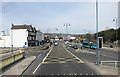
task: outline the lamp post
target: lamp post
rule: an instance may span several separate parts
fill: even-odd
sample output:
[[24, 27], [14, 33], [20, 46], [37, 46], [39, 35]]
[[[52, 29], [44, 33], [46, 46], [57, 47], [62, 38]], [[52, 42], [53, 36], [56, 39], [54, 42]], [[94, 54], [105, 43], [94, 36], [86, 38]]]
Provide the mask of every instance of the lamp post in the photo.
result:
[[116, 22], [116, 48], [117, 50], [118, 40], [118, 34], [117, 29], [118, 21], [116, 17], [115, 19], [112, 20]]
[[67, 27], [66, 28], [67, 39], [68, 41], [68, 26], [70, 26], [70, 24], [65, 24], [63, 25]]
[[[13, 32], [11, 27], [11, 52], [12, 54], [11, 55], [13, 56]], [[12, 28], [14, 25], [15, 24], [12, 24]]]
[[96, 34], [97, 32], [96, 36], [97, 42], [96, 55], [96, 65], [99, 65], [98, 58], [98, 0], [96, 0]]

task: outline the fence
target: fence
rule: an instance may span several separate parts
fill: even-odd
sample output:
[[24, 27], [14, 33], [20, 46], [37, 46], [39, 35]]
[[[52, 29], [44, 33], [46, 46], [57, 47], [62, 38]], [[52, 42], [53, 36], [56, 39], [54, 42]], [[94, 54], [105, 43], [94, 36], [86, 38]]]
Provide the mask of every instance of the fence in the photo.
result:
[[103, 65], [107, 66], [111, 66], [115, 68], [119, 68], [120, 66], [120, 61], [101, 61], [101, 67], [103, 67]]

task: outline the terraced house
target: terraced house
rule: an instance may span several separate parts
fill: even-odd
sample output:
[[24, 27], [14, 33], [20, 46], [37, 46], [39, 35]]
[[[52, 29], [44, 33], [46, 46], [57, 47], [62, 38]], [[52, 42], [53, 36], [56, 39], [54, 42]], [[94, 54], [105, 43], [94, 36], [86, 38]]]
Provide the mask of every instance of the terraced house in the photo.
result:
[[31, 46], [35, 46], [36, 42], [36, 32], [37, 32], [34, 26], [33, 28], [32, 25], [13, 25], [11, 29], [11, 43], [13, 46], [14, 47], [20, 47], [27, 46], [25, 47]]

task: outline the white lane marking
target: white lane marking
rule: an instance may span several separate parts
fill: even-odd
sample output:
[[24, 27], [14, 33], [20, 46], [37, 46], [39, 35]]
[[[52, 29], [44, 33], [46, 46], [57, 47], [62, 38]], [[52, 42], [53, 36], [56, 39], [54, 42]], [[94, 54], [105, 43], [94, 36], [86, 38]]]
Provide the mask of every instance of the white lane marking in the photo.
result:
[[70, 73], [69, 75], [71, 75]]
[[40, 54], [38, 57], [40, 57], [42, 55]]
[[82, 74], [83, 73], [79, 74], [82, 75]]
[[34, 71], [33, 74], [36, 72], [39, 67], [40, 67], [41, 63], [40, 63]]
[[45, 60], [48, 56], [52, 50], [52, 47], [51, 49], [44, 58], [42, 62], [43, 64]]
[[[40, 67], [41, 64], [41, 62], [33, 72], [33, 74], [36, 72], [39, 67]], [[53, 49], [51, 47], [51, 49], [48, 53]], [[41, 54], [40, 53], [40, 55], [41, 55]], [[48, 55], [48, 54], [47, 53], [47, 55]], [[46, 57], [46, 56], [45, 55], [45, 57]], [[43, 60], [44, 60], [44, 59], [43, 58]]]
[[88, 75], [88, 73], [85, 74]]

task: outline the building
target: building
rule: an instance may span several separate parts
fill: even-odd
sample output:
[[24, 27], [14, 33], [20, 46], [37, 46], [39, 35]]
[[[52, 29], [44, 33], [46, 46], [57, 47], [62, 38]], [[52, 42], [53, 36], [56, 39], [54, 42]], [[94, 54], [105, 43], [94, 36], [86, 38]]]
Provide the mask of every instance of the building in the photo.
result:
[[36, 31], [35, 27], [32, 27], [32, 25], [13, 25], [11, 29], [11, 33], [10, 31], [11, 37], [11, 44], [13, 44], [13, 47], [23, 47], [25, 44], [26, 47], [31, 46], [35, 46], [36, 40]]
[[36, 37], [36, 44], [37, 46], [43, 44], [44, 39], [44, 35], [41, 31], [40, 33], [40, 30], [37, 30]]
[[0, 35], [0, 47], [11, 47], [11, 36], [9, 35], [5, 35], [5, 31], [2, 31]]

